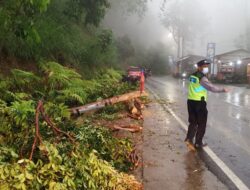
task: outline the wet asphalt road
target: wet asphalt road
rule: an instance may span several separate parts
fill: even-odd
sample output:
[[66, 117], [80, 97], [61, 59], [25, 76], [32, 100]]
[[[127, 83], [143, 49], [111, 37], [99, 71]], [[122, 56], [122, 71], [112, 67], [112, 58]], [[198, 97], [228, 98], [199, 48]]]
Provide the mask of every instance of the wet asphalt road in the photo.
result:
[[[209, 146], [224, 163], [250, 188], [250, 115], [250, 89], [248, 89], [244, 86], [232, 86], [228, 85], [226, 86], [232, 90], [228, 93], [209, 93], [207, 105], [208, 111], [208, 121], [206, 134], [204, 139], [208, 144]], [[170, 77], [153, 77], [147, 80], [147, 83], [155, 93], [159, 95], [162, 99], [167, 100], [172, 102], [171, 107], [175, 112], [184, 122], [188, 124], [188, 118], [186, 105], [187, 89], [187, 81], [175, 79], [169, 76]]]

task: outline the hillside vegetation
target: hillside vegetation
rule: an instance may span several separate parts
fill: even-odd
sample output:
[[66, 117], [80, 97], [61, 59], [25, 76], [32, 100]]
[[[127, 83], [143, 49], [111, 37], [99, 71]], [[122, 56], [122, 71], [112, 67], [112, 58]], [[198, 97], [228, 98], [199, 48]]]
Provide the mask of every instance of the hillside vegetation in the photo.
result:
[[120, 82], [121, 75], [113, 70], [108, 70], [103, 73], [99, 73], [93, 80], [85, 80], [75, 71], [62, 66], [54, 62], [46, 62], [39, 65], [39, 72], [35, 73], [14, 69], [9, 77], [1, 77], [0, 88], [0, 175], [0, 189], [56, 189], [60, 190], [67, 189], [119, 189], [123, 190], [140, 189], [141, 185], [131, 176], [124, 173], [128, 171], [131, 165], [128, 158], [132, 148], [130, 141], [126, 139], [118, 139], [114, 137], [108, 129], [97, 125], [88, 120], [78, 123], [70, 115], [70, 107], [104, 98], [111, 97], [134, 89], [135, 87]]
[[[4, 0], [0, 2], [0, 124], [0, 189], [23, 189], [44, 189], [59, 190], [78, 189], [95, 190], [99, 189], [112, 190], [135, 190], [143, 188], [133, 176], [128, 174], [133, 165], [128, 156], [134, 151], [129, 139], [114, 137], [111, 131], [94, 121], [96, 116], [91, 119], [83, 118], [81, 122], [77, 122], [71, 115], [70, 108], [128, 92], [136, 89], [139, 87], [120, 82], [122, 77], [121, 72], [117, 70], [126, 58], [126, 51], [131, 52], [132, 46], [122, 47], [127, 45], [114, 38], [112, 31], [99, 26], [102, 19], [111, 5], [108, 0]], [[97, 117], [114, 118], [105, 113], [118, 111], [124, 107], [119, 106], [109, 107]]]

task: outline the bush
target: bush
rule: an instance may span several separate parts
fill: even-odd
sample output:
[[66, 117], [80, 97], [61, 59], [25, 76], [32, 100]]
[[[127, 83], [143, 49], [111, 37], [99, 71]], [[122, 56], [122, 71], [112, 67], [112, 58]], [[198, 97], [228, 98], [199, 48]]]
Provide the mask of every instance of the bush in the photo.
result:
[[92, 190], [101, 189], [106, 190], [110, 189], [125, 190], [134, 190], [141, 189], [140, 184], [131, 176], [121, 173], [119, 173], [106, 162], [98, 158], [95, 152], [86, 153], [80, 149], [76, 149], [68, 154], [60, 155], [58, 149], [53, 145], [45, 141], [44, 144], [39, 147], [40, 151], [46, 152], [47, 161], [39, 160], [35, 163], [29, 160], [23, 159], [11, 164], [7, 163], [2, 163], [0, 166], [0, 189], [58, 189], [62, 190], [73, 189], [85, 189]]
[[[112, 69], [100, 72], [100, 76], [93, 80], [82, 80], [82, 77], [75, 71], [62, 66], [54, 62], [48, 62], [41, 65], [40, 73], [35, 73], [19, 70], [12, 70], [13, 79], [3, 78], [0, 83], [0, 87], [6, 87], [5, 91], [0, 90], [0, 120], [1, 124], [0, 129], [0, 189], [94, 189], [119, 189], [124, 190], [141, 189], [140, 184], [131, 176], [127, 175], [121, 172], [128, 171], [131, 166], [128, 156], [132, 150], [131, 143], [126, 139], [117, 139], [113, 137], [110, 131], [87, 121], [81, 124], [77, 124], [71, 120], [68, 107], [92, 101], [95, 93], [99, 93], [96, 97], [102, 98], [115, 95], [126, 90], [131, 90], [130, 85], [125, 89], [122, 83], [119, 83], [121, 76], [118, 72]], [[45, 107], [39, 110], [45, 111], [38, 115], [37, 102], [42, 99]], [[102, 85], [105, 81], [106, 90]], [[37, 137], [37, 143], [34, 141]], [[24, 159], [29, 157], [30, 160]]]

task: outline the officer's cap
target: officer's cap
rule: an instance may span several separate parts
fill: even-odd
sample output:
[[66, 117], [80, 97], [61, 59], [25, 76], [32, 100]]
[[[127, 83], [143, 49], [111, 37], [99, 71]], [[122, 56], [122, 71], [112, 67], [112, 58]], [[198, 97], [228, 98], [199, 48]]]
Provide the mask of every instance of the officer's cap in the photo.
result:
[[204, 65], [209, 65], [211, 62], [209, 60], [205, 59], [200, 61], [197, 63], [198, 68], [199, 67], [200, 67]]

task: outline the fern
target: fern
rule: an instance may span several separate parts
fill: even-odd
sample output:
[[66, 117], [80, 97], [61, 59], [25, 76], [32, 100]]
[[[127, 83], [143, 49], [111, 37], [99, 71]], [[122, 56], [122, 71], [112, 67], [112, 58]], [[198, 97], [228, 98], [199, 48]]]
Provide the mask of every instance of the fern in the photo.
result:
[[0, 78], [0, 90], [7, 89], [9, 88], [9, 82], [6, 80], [2, 80], [4, 79]]
[[122, 75], [115, 70], [111, 68], [112, 69], [108, 69], [107, 68], [106, 73], [104, 77], [105, 78], [112, 79], [118, 82], [119, 81], [122, 79]]
[[73, 70], [67, 68], [55, 62], [47, 62], [49, 63], [45, 63], [41, 64], [41, 68], [45, 73], [47, 75], [48, 83], [50, 89], [62, 89], [71, 85], [73, 79], [80, 79], [81, 77], [82, 76]]
[[19, 101], [23, 100], [27, 100], [31, 98], [31, 95], [23, 92], [19, 92], [21, 93], [15, 93], [13, 94], [15, 99], [15, 100]]
[[46, 73], [47, 77], [47, 86], [48, 84], [50, 90], [48, 96], [49, 94], [50, 99], [57, 100], [55, 101], [61, 103], [65, 103], [69, 105], [83, 104], [87, 102], [88, 96], [92, 94], [98, 86], [97, 82], [93, 80], [93, 81], [82, 80], [81, 75], [74, 71], [74, 70], [64, 67], [61, 65], [57, 63], [53, 62], [49, 62], [41, 65], [42, 70]]
[[0, 99], [0, 114], [2, 111], [4, 107], [5, 109], [6, 105], [5, 101], [4, 101]]
[[8, 108], [6, 102], [0, 99], [0, 123], [1, 123], [0, 127], [0, 144], [2, 144], [2, 142], [1, 142], [4, 138], [1, 135], [2, 134], [8, 133], [11, 129], [11, 125], [9, 121], [8, 114], [9, 109]]
[[[72, 82], [68, 88], [60, 92], [66, 96], [71, 98], [70, 99], [75, 100], [82, 104], [87, 102], [88, 101], [88, 97], [93, 93], [94, 93], [96, 88], [99, 88], [98, 83], [95, 81], [91, 81], [76, 79], [75, 79], [70, 82]], [[67, 99], [69, 100], [69, 98], [65, 98]]]
[[27, 100], [31, 98], [32, 96], [30, 94], [22, 92], [18, 93], [17, 91], [17, 93], [7, 90], [3, 93], [1, 93], [1, 98], [6, 102], [8, 102], [8, 104], [11, 104], [11, 102], [18, 101]]
[[25, 86], [29, 86], [31, 84], [39, 81], [40, 79], [39, 77], [34, 74], [34, 73], [21, 70], [17, 69], [14, 69], [10, 72], [12, 72], [12, 74], [14, 81], [17, 86], [21, 88]]
[[70, 114], [71, 114], [69, 109], [68, 108], [68, 107], [63, 104], [55, 104], [51, 102], [47, 102], [49, 103], [46, 103], [44, 107], [45, 107], [45, 111], [52, 119], [53, 117], [55, 121], [60, 122], [64, 120], [62, 119], [70, 119]]
[[35, 110], [34, 101], [30, 100], [28, 101], [20, 101], [22, 102], [17, 101], [13, 102], [11, 106], [10, 105], [10, 110], [9, 115], [10, 113], [10, 118], [12, 119], [13, 123], [17, 125], [18, 126], [22, 126], [26, 128], [29, 126], [30, 117], [31, 118], [33, 119], [35, 115]]
[[84, 104], [86, 101], [87, 95], [83, 89], [75, 88], [68, 88], [64, 90], [62, 90], [59, 92], [60, 94], [57, 98], [57, 100], [62, 101], [76, 101], [82, 104]]

